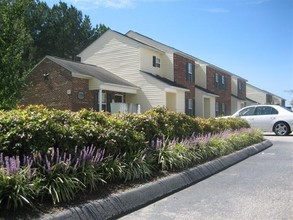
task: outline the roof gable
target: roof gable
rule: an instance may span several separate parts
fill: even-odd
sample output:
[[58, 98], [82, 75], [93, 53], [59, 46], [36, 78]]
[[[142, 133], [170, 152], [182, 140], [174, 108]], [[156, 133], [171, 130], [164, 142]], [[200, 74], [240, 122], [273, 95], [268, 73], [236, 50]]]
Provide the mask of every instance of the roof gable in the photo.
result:
[[61, 66], [66, 69], [72, 73], [74, 73], [82, 75], [88, 77], [92, 77], [97, 79], [101, 81], [101, 82], [119, 85], [134, 87], [136, 87], [136, 86], [125, 80], [108, 71], [103, 68], [93, 65], [75, 62], [51, 56], [47, 56], [44, 58], [47, 58]]

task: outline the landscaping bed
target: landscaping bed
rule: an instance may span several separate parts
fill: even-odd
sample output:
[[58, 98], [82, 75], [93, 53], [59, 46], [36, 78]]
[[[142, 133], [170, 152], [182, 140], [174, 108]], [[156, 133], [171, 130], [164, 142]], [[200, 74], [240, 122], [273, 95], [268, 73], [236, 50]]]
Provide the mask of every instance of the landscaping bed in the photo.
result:
[[233, 152], [263, 141], [263, 134], [257, 130], [250, 129], [246, 121], [238, 119], [193, 118], [183, 114], [168, 111], [164, 108], [155, 108], [143, 114], [117, 114], [113, 115], [87, 110], [76, 112], [54, 110], [41, 106], [31, 106], [27, 108], [0, 112], [0, 210], [3, 217], [14, 209], [16, 214], [33, 207], [37, 213], [42, 209], [48, 211], [48, 207], [54, 208], [90, 199], [89, 192], [95, 198], [106, 196], [114, 191], [130, 187], [136, 183], [142, 184], [146, 181], [151, 181], [170, 172], [176, 172]]

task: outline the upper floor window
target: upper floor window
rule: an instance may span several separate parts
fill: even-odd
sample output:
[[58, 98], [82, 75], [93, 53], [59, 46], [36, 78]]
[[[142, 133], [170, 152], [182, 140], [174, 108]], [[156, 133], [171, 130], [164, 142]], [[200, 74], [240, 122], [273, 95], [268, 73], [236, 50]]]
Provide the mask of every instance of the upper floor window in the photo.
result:
[[214, 83], [216, 88], [218, 88], [226, 90], [226, 86], [227, 82], [226, 81], [226, 77], [223, 75], [216, 73], [214, 75]]
[[241, 81], [238, 82], [238, 87], [239, 91], [242, 91], [242, 88], [243, 86]]
[[156, 67], [160, 68], [160, 59], [158, 57], [154, 56], [153, 57], [153, 66]]
[[192, 63], [186, 63], [186, 81], [194, 83], [195, 81], [195, 65]]

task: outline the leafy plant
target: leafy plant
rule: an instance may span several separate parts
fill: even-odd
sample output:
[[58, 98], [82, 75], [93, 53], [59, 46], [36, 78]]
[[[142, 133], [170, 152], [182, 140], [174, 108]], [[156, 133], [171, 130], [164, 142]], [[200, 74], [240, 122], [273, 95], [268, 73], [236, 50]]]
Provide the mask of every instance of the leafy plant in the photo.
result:
[[25, 205], [33, 206], [33, 201], [39, 192], [39, 187], [40, 179], [35, 177], [35, 172], [30, 168], [32, 162], [26, 161], [26, 166], [23, 168], [20, 167], [20, 162], [19, 157], [3, 157], [3, 153], [0, 156], [0, 209], [8, 209], [8, 210], [12, 209], [16, 210], [16, 209]]
[[132, 181], [138, 179], [146, 179], [152, 176], [153, 172], [152, 170], [153, 170], [152, 164], [148, 159], [147, 151], [138, 151], [136, 152], [132, 152], [123, 155], [124, 165], [122, 176], [125, 182], [130, 181]]

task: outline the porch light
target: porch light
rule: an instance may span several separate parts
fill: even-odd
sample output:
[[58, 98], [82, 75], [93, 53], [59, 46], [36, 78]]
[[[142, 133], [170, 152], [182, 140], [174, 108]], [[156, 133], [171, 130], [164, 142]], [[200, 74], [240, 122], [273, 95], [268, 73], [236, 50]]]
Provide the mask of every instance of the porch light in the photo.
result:
[[44, 80], [48, 80], [48, 78], [50, 74], [47, 72], [46, 72], [43, 74]]

